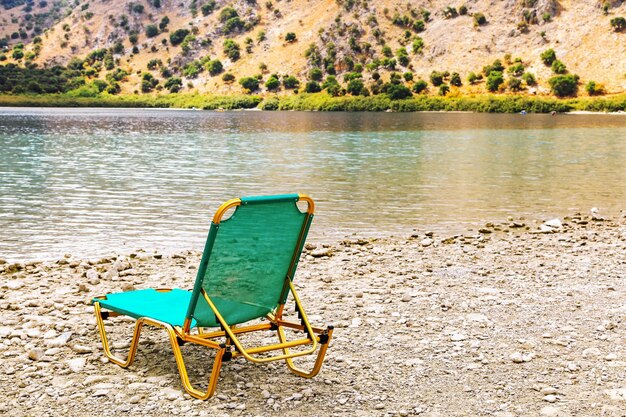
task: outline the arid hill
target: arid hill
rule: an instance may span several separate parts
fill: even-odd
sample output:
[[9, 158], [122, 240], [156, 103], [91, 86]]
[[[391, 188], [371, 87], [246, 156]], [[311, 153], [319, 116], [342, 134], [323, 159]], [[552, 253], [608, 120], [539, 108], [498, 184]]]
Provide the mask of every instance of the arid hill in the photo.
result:
[[[583, 85], [592, 80], [607, 93], [626, 92], [626, 28], [622, 24], [626, 9], [625, 1], [519, 0], [414, 1], [316, 0], [135, 0], [131, 1], [109, 0], [2, 0], [0, 8], [0, 37], [4, 50], [1, 65], [13, 62], [26, 66], [42, 68], [63, 65], [82, 70], [88, 80], [102, 79], [123, 92], [149, 92], [162, 89], [216, 93], [238, 93], [247, 90], [286, 92], [294, 88], [304, 89], [308, 80], [318, 80], [321, 88], [327, 75], [335, 75], [341, 88], [347, 88], [349, 94], [360, 94], [363, 88], [374, 94], [395, 72], [402, 77], [401, 82], [412, 88], [420, 79], [427, 81], [432, 94], [437, 93], [437, 80], [431, 82], [433, 70], [439, 72], [450, 94], [482, 93], [488, 90], [549, 94], [548, 80], [557, 73], [576, 74]], [[500, 59], [503, 83], [490, 87], [484, 67], [493, 63]], [[549, 48], [554, 50], [558, 64], [545, 64], [540, 55]], [[284, 82], [288, 75], [297, 78], [297, 83]], [[247, 83], [236, 82], [251, 76]], [[474, 72], [477, 79], [467, 79]]]

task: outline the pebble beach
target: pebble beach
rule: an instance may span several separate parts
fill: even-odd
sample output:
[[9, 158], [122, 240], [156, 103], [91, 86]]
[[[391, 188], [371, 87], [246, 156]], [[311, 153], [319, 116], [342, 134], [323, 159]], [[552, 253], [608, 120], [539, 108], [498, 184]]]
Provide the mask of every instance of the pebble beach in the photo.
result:
[[[184, 393], [166, 333], [160, 329], [144, 329], [135, 363], [125, 370], [105, 360], [90, 300], [97, 295], [146, 288], [192, 288], [201, 254], [191, 250], [171, 255], [142, 251], [97, 259], [84, 259], [69, 254], [55, 261], [11, 263], [0, 259], [0, 390], [0, 416], [81, 416], [104, 415], [153, 416], [502, 416], [626, 416], [626, 213], [612, 218], [577, 213], [561, 219], [510, 219], [455, 235], [421, 230], [394, 237], [341, 240], [307, 244], [294, 282], [313, 325], [335, 325], [335, 332], [321, 373], [311, 380], [292, 375], [283, 363], [256, 365], [239, 358], [223, 365], [215, 397], [202, 402]], [[183, 348], [192, 380], [201, 385], [207, 382], [213, 352], [186, 344]], [[122, 354], [129, 344], [133, 320], [118, 318], [107, 321], [112, 348]]]

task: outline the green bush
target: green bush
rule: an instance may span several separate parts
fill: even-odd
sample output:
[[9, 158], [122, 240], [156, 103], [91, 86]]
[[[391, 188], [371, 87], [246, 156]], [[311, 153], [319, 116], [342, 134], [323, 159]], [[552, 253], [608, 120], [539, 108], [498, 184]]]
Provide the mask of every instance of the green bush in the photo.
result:
[[426, 92], [428, 88], [428, 84], [425, 80], [421, 80], [421, 79], [416, 81], [412, 88], [413, 92], [418, 94], [424, 92]]
[[470, 84], [474, 84], [479, 81], [482, 77], [473, 72], [470, 72], [467, 78], [467, 79]]
[[443, 84], [444, 74], [440, 72], [436, 71], [432, 71], [430, 75], [430, 79], [433, 86], [437, 87]]
[[220, 60], [218, 59], [208, 61], [205, 65], [205, 68], [209, 73], [212, 77], [213, 76], [220, 74], [223, 70], [223, 66]]
[[486, 65], [488, 66], [483, 67], [483, 74], [488, 77], [492, 71], [501, 72], [503, 72], [505, 68], [504, 67], [502, 63], [499, 59], [497, 59], [490, 65]]
[[626, 30], [626, 18], [622, 17], [616, 17], [612, 19], [611, 19], [610, 23], [615, 32], [621, 32], [625, 30]]
[[557, 74], [564, 74], [568, 71], [564, 63], [557, 59], [558, 60], [554, 60], [551, 66], [552, 71]]
[[523, 64], [522, 63], [519, 63], [512, 65], [508, 68], [507, 72], [515, 76], [520, 76], [524, 73], [525, 69]]
[[239, 80], [239, 84], [245, 89], [251, 92], [258, 90], [259, 86], [259, 80], [255, 77], [244, 77], [240, 79]]
[[[166, 30], [170, 20], [168, 16], [163, 16], [159, 24], [159, 29], [162, 31]], [[186, 35], [182, 37], [184, 38]]]
[[408, 82], [413, 80], [414, 76], [415, 75], [411, 72], [405, 72], [403, 75], [404, 80]]
[[504, 78], [502, 72], [498, 71], [491, 71], [488, 76], [486, 82], [487, 89], [491, 92], [493, 92], [497, 91], [500, 86], [500, 85], [504, 83]]
[[462, 86], [462, 81], [460, 76], [457, 72], [453, 72], [450, 77], [450, 84], [453, 86], [459, 87]]
[[220, 22], [225, 23], [229, 20], [233, 18], [238, 18], [239, 16], [236, 10], [232, 7], [226, 7], [221, 10], [219, 18]]
[[397, 60], [400, 65], [404, 67], [408, 66], [409, 62], [409, 59], [408, 54], [405, 48], [404, 47], [397, 49], [396, 54]]
[[507, 85], [510, 90], [516, 92], [521, 90], [522, 88], [522, 81], [518, 78], [509, 78]]
[[446, 19], [449, 19], [454, 18], [458, 16], [458, 12], [457, 12], [456, 8], [449, 6], [445, 8], [444, 7], [443, 14]]
[[412, 46], [413, 53], [418, 54], [418, 53], [422, 53], [424, 46], [424, 42], [422, 38], [418, 36], [416, 36], [413, 41]]
[[145, 29], [146, 36], [149, 38], [151, 38], [156, 36], [159, 34], [159, 30], [157, 26], [155, 25], [147, 25]]
[[551, 48], [550, 48], [541, 53], [540, 57], [543, 62], [546, 66], [551, 66], [556, 59], [556, 55], [555, 51]]
[[285, 89], [295, 89], [299, 87], [299, 82], [297, 78], [293, 76], [287, 76], [283, 78], [283, 85]]
[[207, 16], [213, 12], [215, 10], [216, 6], [216, 1], [214, 0], [210, 0], [201, 6], [201, 12], [203, 16]]
[[465, 5], [461, 5], [458, 10], [460, 15], [466, 15], [468, 11], [467, 7]]
[[411, 90], [404, 85], [400, 84], [387, 83], [383, 87], [383, 92], [386, 93], [391, 100], [399, 100], [408, 98], [412, 96]]
[[264, 100], [260, 105], [261, 110], [268, 111], [272, 111], [279, 110], [280, 106], [280, 102], [279, 98], [275, 97], [269, 97]]
[[533, 86], [537, 84], [535, 77], [532, 73], [526, 72], [522, 75], [521, 79], [529, 86]]
[[474, 13], [473, 18], [475, 27], [476, 26], [481, 26], [486, 24], [487, 22], [487, 20], [483, 13]]
[[234, 75], [229, 73], [226, 73], [222, 76], [222, 80], [227, 84], [232, 82], [235, 80], [235, 76]]
[[183, 69], [183, 75], [188, 78], [196, 78], [199, 73], [201, 70], [201, 68], [196, 61], [195, 61], [188, 63]]
[[309, 73], [309, 79], [315, 81], [321, 81], [323, 78], [323, 74], [320, 68], [312, 68]]
[[586, 84], [585, 89], [590, 96], [601, 95], [605, 94], [605, 90], [603, 86], [591, 80]]
[[321, 91], [321, 87], [318, 82], [314, 81], [310, 81], [306, 83], [305, 88], [305, 92], [310, 93], [316, 93]]
[[174, 46], [176, 46], [183, 42], [187, 36], [188, 34], [189, 36], [190, 31], [186, 29], [178, 29], [170, 34], [170, 43]]
[[285, 36], [285, 41], [290, 43], [296, 41], [297, 37], [295, 33], [293, 32], [288, 32]]
[[176, 77], [169, 77], [164, 84], [164, 87], [173, 93], [178, 92], [182, 87], [182, 81], [180, 78]]
[[450, 87], [446, 84], [441, 84], [439, 87], [438, 91], [438, 95], [441, 96], [445, 96], [449, 93], [450, 89]]
[[280, 85], [280, 81], [276, 77], [272, 76], [266, 81], [265, 86], [266, 88], [271, 91], [275, 91], [275, 90], [279, 89]]
[[234, 40], [230, 39], [226, 39], [223, 44], [224, 49], [224, 53], [228, 56], [231, 61], [235, 61], [239, 59], [240, 57], [240, 46]]
[[576, 75], [569, 74], [567, 75], [560, 75], [550, 78], [548, 81], [551, 87], [552, 92], [556, 95], [560, 97], [570, 96], [574, 96], [577, 94], [579, 77]]
[[368, 95], [368, 91], [363, 82], [361, 79], [352, 79], [348, 84], [346, 90], [348, 93], [354, 96], [363, 95]]
[[162, 61], [159, 59], [151, 59], [147, 64], [147, 69], [149, 70], [153, 70], [157, 68], [158, 66], [162, 66]]

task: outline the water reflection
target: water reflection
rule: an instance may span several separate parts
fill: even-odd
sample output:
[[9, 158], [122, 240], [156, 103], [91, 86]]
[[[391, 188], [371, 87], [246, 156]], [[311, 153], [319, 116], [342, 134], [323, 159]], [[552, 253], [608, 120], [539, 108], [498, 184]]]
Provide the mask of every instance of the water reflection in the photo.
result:
[[615, 214], [626, 202], [626, 143], [624, 139], [626, 116], [580, 116], [444, 114], [205, 112], [153, 110], [62, 109], [52, 110], [0, 109], [0, 257], [27, 259], [59, 255], [68, 252], [92, 255], [143, 248], [200, 248], [208, 227], [208, 219], [219, 203], [233, 196], [304, 191], [318, 200], [318, 215], [312, 232], [317, 238], [355, 233], [365, 235], [408, 233], [412, 228], [459, 229], [482, 221], [522, 215], [561, 215], [575, 208], [586, 210], [595, 205]]

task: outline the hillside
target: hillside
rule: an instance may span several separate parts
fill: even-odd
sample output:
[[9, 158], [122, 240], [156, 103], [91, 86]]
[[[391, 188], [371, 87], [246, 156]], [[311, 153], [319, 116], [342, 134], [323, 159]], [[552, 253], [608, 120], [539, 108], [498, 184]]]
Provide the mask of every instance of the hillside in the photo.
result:
[[[112, 93], [149, 93], [163, 90], [220, 94], [229, 94], [250, 91], [279, 93], [295, 89], [316, 91], [317, 87], [305, 83], [314, 80], [333, 94], [372, 94], [388, 91], [388, 82], [405, 85], [417, 92], [436, 94], [466, 94], [487, 92], [525, 92], [529, 94], [550, 94], [549, 79], [558, 73], [578, 75], [579, 95], [587, 95], [583, 86], [592, 80], [596, 82], [596, 94], [626, 92], [626, 32], [619, 19], [626, 15], [626, 3], [621, 0], [602, 1], [540, 0], [471, 0], [455, 2], [436, 0], [407, 1], [309, 0], [135, 0], [131, 2], [116, 0], [37, 0], [1, 0], [0, 12], [1, 66], [12, 62], [27, 68], [51, 68], [56, 65], [66, 66], [72, 71], [57, 76], [71, 80], [65, 90], [81, 87], [80, 76], [89, 86]], [[554, 50], [556, 58], [566, 68], [546, 65], [539, 56], [548, 49]], [[19, 83], [13, 72], [8, 72], [0, 86]], [[501, 79], [489, 75], [494, 60], [500, 60], [502, 66], [494, 65]], [[47, 91], [45, 84], [21, 89]], [[427, 89], [421, 90], [419, 78], [427, 82]]]

